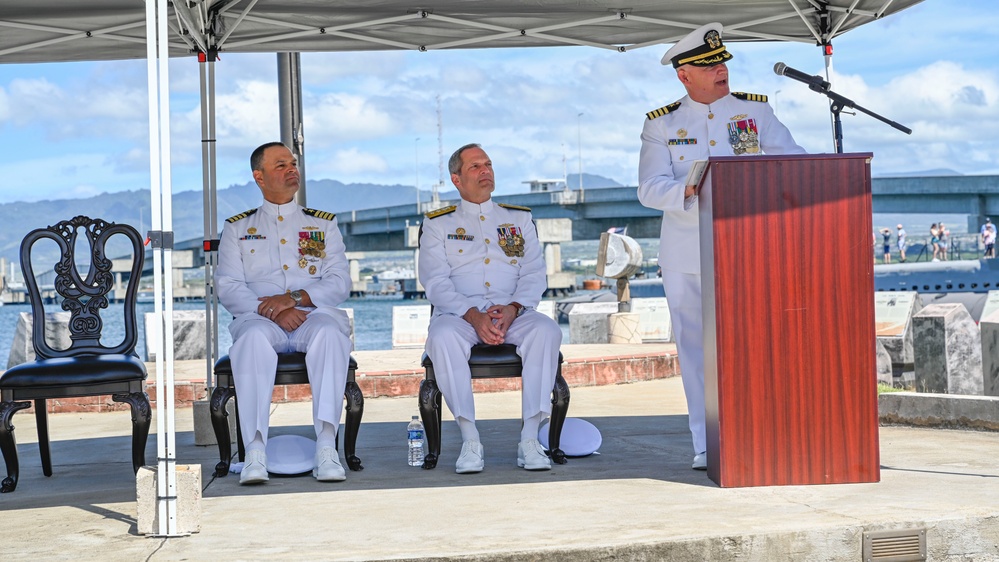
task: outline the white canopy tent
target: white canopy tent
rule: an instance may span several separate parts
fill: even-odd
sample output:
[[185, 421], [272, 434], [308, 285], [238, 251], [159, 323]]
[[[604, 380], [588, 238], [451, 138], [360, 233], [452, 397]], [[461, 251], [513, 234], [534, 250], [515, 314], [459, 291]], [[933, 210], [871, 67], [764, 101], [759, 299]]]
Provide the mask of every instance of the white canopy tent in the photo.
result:
[[[602, 0], [430, 0], [413, 4], [396, 0], [172, 0], [4, 0], [0, 5], [0, 64], [112, 60], [148, 58], [151, 180], [156, 308], [164, 340], [156, 359], [158, 395], [159, 536], [177, 536], [173, 408], [172, 299], [170, 283], [163, 283], [171, 264], [172, 228], [167, 57], [198, 56], [202, 63], [202, 115], [206, 242], [217, 238], [214, 165], [214, 61], [217, 53], [273, 52], [278, 53], [392, 50], [428, 51], [441, 49], [534, 47], [580, 45], [622, 52], [675, 41], [706, 22], [717, 21], [725, 25], [725, 41], [791, 41], [823, 46], [828, 68], [832, 40], [850, 30], [908, 8], [922, 0], [633, 0], [625, 3]], [[301, 147], [300, 104], [296, 102], [299, 85], [294, 59], [282, 59], [292, 64], [280, 68], [283, 113], [293, 114], [282, 122], [282, 140]], [[218, 350], [213, 330], [209, 330], [208, 378]], [[209, 286], [208, 323], [218, 329], [213, 288]], [[214, 255], [206, 270], [206, 282], [210, 284]]]
[[[705, 22], [718, 21], [724, 25], [726, 41], [792, 41], [826, 45], [843, 33], [914, 5], [922, 0], [633, 0], [626, 2], [599, 0], [434, 0], [412, 3], [395, 0], [176, 0], [169, 6], [167, 20], [170, 56], [192, 56], [197, 52], [318, 52], [404, 49], [420, 51], [461, 48], [495, 48], [582, 45], [622, 52], [674, 41]], [[0, 8], [0, 63], [18, 63], [141, 58], [145, 56], [145, 9], [143, 0], [4, 0]]]

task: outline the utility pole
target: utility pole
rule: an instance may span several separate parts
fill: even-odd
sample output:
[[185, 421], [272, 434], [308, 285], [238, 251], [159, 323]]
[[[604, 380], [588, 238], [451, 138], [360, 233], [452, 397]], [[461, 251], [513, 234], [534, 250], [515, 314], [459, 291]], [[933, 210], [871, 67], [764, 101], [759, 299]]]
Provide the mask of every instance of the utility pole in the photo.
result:
[[578, 158], [578, 177], [580, 197], [580, 202], [582, 202], [583, 190], [582, 165], [581, 150], [581, 117], [585, 114], [581, 112], [577, 116], [577, 136]]
[[418, 148], [420, 137], [415, 138], [414, 147], [415, 163], [416, 173], [416, 183], [415, 187], [416, 195], [416, 214], [419, 215], [420, 213], [420, 204], [419, 171], [419, 153]]

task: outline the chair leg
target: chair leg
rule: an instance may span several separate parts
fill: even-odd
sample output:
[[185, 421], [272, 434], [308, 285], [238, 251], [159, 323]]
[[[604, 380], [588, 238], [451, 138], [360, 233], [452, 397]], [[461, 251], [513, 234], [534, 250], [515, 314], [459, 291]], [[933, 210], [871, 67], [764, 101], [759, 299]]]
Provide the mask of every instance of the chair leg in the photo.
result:
[[34, 400], [36, 424], [39, 450], [43, 472], [46, 477], [52, 476], [52, 468], [50, 448], [50, 442], [48, 432], [46, 400], [41, 399]]
[[567, 383], [561, 373], [561, 364], [556, 376], [552, 402], [553, 406], [549, 429], [549, 437], [550, 455], [553, 461], [557, 464], [566, 464], [567, 460], [564, 453], [560, 448], [560, 439], [561, 433], [567, 414], [570, 397], [569, 388]]
[[213, 476], [218, 477], [224, 477], [229, 473], [231, 458], [231, 440], [227, 418], [228, 414], [226, 406], [230, 398], [234, 397], [234, 389], [217, 387], [213, 390], [210, 400], [210, 416], [212, 425], [216, 438], [219, 450], [220, 462], [216, 465]]
[[131, 406], [132, 420], [132, 458], [133, 470], [136, 474], [145, 463], [145, 449], [152, 418], [150, 402], [146, 393], [141, 391], [127, 394], [112, 394], [113, 401], [127, 403]]
[[238, 397], [234, 397], [234, 410], [236, 421], [237, 448], [238, 460], [241, 463], [245, 461], [245, 446], [243, 436], [241, 432], [241, 428], [240, 421], [238, 403]]
[[21, 402], [5, 401], [0, 403], [0, 450], [4, 458], [7, 472], [7, 476], [0, 483], [0, 493], [14, 492], [17, 484], [19, 475], [19, 466], [14, 435], [14, 427], [11, 423], [12, 416], [19, 410], [31, 407], [31, 402]]
[[356, 454], [356, 442], [363, 414], [364, 404], [363, 394], [355, 381], [347, 381], [345, 388], [346, 418], [344, 444], [344, 454], [348, 467], [353, 471], [364, 470], [360, 460]]
[[427, 450], [422, 468], [427, 469], [435, 468], [439, 459], [441, 447], [441, 434], [442, 430], [441, 419], [441, 394], [435, 380], [431, 379], [426, 379], [421, 382], [419, 396], [419, 407], [425, 431]]

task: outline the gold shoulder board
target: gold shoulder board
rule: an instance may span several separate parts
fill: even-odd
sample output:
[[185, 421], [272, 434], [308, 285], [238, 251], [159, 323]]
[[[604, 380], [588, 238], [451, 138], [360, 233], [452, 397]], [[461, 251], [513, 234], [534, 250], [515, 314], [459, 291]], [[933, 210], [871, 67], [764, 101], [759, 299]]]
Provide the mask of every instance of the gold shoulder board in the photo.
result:
[[329, 212], [308, 208], [303, 208], [303, 212], [306, 214], [317, 218], [331, 221], [335, 218], [335, 214]]
[[529, 212], [532, 210], [528, 207], [503, 203], [499, 203], [498, 206], [508, 209], [515, 210], [525, 211]]
[[255, 209], [248, 210], [238, 214], [226, 219], [226, 222], [233, 223], [252, 215], [257, 212], [258, 208], [253, 208]]
[[678, 101], [646, 113], [647, 119], [650, 120], [660, 117], [674, 111], [680, 107], [681, 103]]
[[433, 219], [453, 212], [457, 210], [457, 206], [452, 205], [447, 207], [442, 208], [426, 213], [425, 216], [429, 219]]
[[765, 95], [741, 92], [732, 92], [732, 95], [738, 99], [746, 101], [763, 102], [767, 102], [769, 98]]

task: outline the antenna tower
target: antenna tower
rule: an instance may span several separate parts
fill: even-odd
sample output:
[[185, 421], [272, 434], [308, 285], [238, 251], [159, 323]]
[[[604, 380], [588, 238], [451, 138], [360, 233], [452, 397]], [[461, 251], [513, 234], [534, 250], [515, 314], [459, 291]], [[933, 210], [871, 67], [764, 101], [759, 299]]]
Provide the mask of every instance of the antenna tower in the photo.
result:
[[442, 116], [440, 96], [439, 93], [436, 97], [436, 107], [438, 138], [439, 166], [439, 182], [433, 185], [432, 194], [432, 198], [433, 208], [439, 208], [439, 189], [443, 189], [444, 185], [445, 170], [443, 144], [442, 131]]

